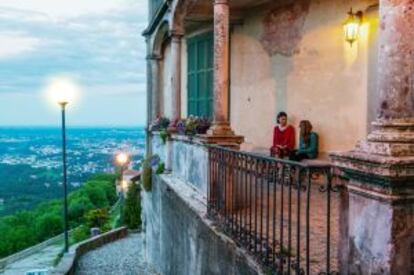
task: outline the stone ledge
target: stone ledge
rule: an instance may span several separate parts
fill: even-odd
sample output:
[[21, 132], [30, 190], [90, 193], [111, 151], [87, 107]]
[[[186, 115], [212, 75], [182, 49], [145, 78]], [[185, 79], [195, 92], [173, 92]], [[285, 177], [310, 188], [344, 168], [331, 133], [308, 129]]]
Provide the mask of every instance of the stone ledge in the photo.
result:
[[410, 200], [414, 194], [414, 157], [388, 157], [355, 151], [350, 152], [332, 153], [330, 156], [335, 166], [342, 170], [350, 180], [349, 185], [349, 189], [361, 193], [365, 192], [368, 196], [392, 200], [392, 201], [399, 200], [403, 201]]
[[50, 273], [52, 275], [70, 275], [75, 274], [76, 263], [79, 258], [84, 254], [92, 250], [100, 247], [111, 242], [118, 240], [127, 236], [128, 232], [127, 227], [121, 227], [89, 239], [77, 244], [70, 248], [68, 253], [64, 254], [60, 262]]

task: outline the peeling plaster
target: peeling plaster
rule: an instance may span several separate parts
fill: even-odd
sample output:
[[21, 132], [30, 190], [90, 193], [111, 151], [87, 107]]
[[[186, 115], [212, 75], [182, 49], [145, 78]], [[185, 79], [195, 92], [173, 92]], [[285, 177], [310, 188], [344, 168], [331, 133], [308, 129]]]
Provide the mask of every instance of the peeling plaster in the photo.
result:
[[264, 32], [261, 39], [261, 42], [266, 51], [271, 55], [279, 54], [287, 56], [291, 56], [299, 52], [298, 46], [302, 38], [302, 32], [306, 17], [309, 11], [310, 0], [301, 0], [287, 6], [277, 8], [270, 10], [268, 14], [264, 17], [263, 22]]

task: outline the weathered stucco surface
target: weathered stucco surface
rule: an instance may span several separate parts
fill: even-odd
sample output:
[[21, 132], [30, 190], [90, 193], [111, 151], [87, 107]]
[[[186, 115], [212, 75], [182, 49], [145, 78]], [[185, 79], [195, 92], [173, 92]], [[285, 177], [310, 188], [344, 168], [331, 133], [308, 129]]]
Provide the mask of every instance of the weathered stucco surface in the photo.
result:
[[349, 228], [349, 245], [348, 274], [411, 274], [413, 267], [411, 260], [414, 254], [412, 247], [414, 243], [413, 226], [414, 228], [414, 210], [412, 205], [408, 204], [402, 204], [398, 206], [393, 206], [388, 202], [383, 202], [356, 194], [350, 193], [349, 198], [349, 218], [348, 222]]
[[[376, 24], [371, 24], [371, 19], [375, 19], [376, 12], [370, 12], [361, 29], [361, 38], [351, 47], [345, 42], [343, 34], [343, 23], [350, 6], [355, 10], [364, 10], [377, 1], [339, 1], [323, 0], [310, 2], [309, 8], [304, 1], [301, 6], [288, 6], [288, 13], [292, 16], [285, 20], [277, 16], [283, 13], [283, 9], [255, 11], [245, 17], [242, 25], [235, 26], [231, 38], [231, 123], [236, 133], [246, 136], [246, 147], [269, 147], [272, 140], [272, 129], [274, 125], [276, 113], [283, 110], [289, 113], [291, 123], [297, 127], [300, 119], [309, 119], [320, 136], [320, 151], [345, 150], [352, 149], [357, 141], [365, 137], [367, 132], [367, 120], [369, 105], [367, 100], [370, 93], [375, 93], [372, 83], [368, 83], [368, 75], [376, 74], [375, 60], [369, 57], [370, 48], [376, 46]], [[287, 19], [295, 26], [295, 32], [290, 34], [284, 32]], [[273, 25], [271, 33], [266, 26], [269, 20], [282, 26]], [[272, 44], [273, 50], [268, 49]], [[266, 36], [266, 43], [262, 41]]]
[[156, 134], [152, 134], [152, 154], [154, 155], [158, 155], [163, 162], [165, 163], [167, 160], [167, 145], [163, 143], [163, 142], [159, 135], [159, 134], [154, 133]]
[[195, 187], [202, 195], [207, 196], [207, 192], [208, 152], [206, 147], [200, 145], [179, 141], [174, 140], [173, 142], [172, 155], [172, 171], [175, 176], [188, 183]]
[[183, 182], [166, 175], [154, 176], [152, 192], [143, 192], [143, 203], [146, 241], [145, 245], [147, 260], [155, 266], [160, 274], [182, 275], [223, 274], [229, 275], [248, 274], [262, 274], [259, 268], [245, 252], [237, 247], [235, 243], [218, 231], [209, 220], [205, 218], [206, 212], [205, 200], [189, 186]]

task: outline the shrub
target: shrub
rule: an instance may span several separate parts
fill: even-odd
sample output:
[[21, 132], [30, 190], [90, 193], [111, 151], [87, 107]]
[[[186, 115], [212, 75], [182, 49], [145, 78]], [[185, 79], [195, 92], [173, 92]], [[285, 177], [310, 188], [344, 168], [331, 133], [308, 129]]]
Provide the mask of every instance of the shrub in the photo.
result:
[[142, 182], [144, 190], [148, 192], [151, 191], [152, 185], [152, 169], [149, 160], [144, 160], [142, 166]]
[[105, 225], [107, 225], [110, 219], [109, 212], [108, 214], [108, 209], [104, 208], [100, 208], [102, 209], [95, 209], [91, 210], [86, 213], [85, 218], [86, 225], [90, 228], [97, 227], [101, 229], [101, 230], [105, 228]]
[[141, 208], [140, 189], [139, 185], [135, 184], [131, 184], [128, 189], [123, 209], [123, 220], [126, 226], [131, 229], [139, 229], [141, 226]]
[[57, 235], [61, 233], [63, 231], [64, 227], [63, 222], [62, 215], [59, 216], [53, 213], [49, 213], [47, 212], [35, 220], [35, 226], [37, 237], [39, 240], [43, 240]]
[[75, 223], [73, 224], [79, 224], [86, 213], [90, 210], [94, 208], [94, 206], [87, 195], [86, 194], [82, 192], [78, 192], [78, 197], [74, 197], [69, 200], [69, 207], [68, 212], [70, 222], [71, 221]]
[[72, 231], [71, 236], [74, 243], [77, 243], [87, 239], [90, 237], [90, 228], [85, 225], [81, 225]]
[[93, 181], [89, 181], [84, 185], [84, 189], [87, 195], [92, 203], [96, 208], [101, 208], [110, 206], [109, 205], [109, 204], [105, 190], [99, 186]]

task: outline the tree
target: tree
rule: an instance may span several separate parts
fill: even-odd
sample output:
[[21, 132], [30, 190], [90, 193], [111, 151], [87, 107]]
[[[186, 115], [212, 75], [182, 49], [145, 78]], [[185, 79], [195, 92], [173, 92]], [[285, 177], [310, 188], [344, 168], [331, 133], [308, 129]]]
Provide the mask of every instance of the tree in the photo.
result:
[[107, 226], [110, 218], [108, 211], [106, 208], [100, 208], [102, 209], [97, 209], [91, 210], [86, 213], [85, 218], [86, 223], [89, 228], [97, 227], [101, 229], [102, 231], [106, 231]]
[[141, 228], [141, 206], [140, 189], [139, 185], [135, 184], [130, 184], [127, 193], [124, 206], [123, 209], [123, 216], [124, 222], [127, 226], [128, 228], [133, 229], [137, 229]]
[[53, 237], [57, 235], [63, 231], [63, 224], [62, 215], [57, 215], [53, 213], [46, 213], [36, 219], [35, 222], [35, 226], [37, 238], [41, 241]]

